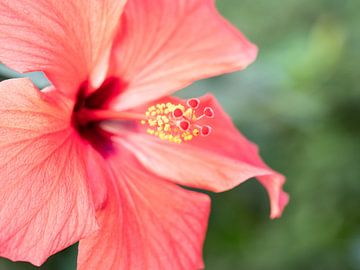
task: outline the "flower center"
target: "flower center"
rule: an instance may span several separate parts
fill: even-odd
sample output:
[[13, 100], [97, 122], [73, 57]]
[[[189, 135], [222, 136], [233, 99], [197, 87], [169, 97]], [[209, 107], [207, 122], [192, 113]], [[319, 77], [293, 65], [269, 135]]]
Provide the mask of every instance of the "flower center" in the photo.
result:
[[91, 87], [88, 81], [85, 81], [79, 86], [77, 100], [73, 110], [72, 123], [78, 134], [92, 145], [100, 153], [105, 156], [112, 154], [114, 149], [112, 140], [111, 139], [111, 134], [103, 129], [101, 125], [101, 120], [109, 119], [109, 114], [103, 114], [101, 119], [97, 112], [106, 111], [109, 102], [114, 97], [120, 94], [126, 86], [119, 78], [109, 77], [103, 83], [96, 91], [92, 91]]
[[208, 136], [212, 130], [211, 126], [206, 124], [206, 119], [214, 118], [214, 110], [210, 107], [202, 107], [200, 111], [200, 100], [196, 98], [189, 99], [185, 104], [176, 104], [169, 102], [156, 104], [148, 107], [146, 111], [141, 113], [126, 111], [114, 111], [108, 108], [108, 103], [114, 95], [121, 94], [121, 82], [113, 78], [108, 78], [100, 88], [88, 96], [81, 94], [86, 92], [87, 84], [84, 84], [84, 89], [80, 89], [79, 94], [78, 101], [74, 109], [74, 124], [80, 134], [97, 148], [106, 149], [111, 149], [111, 134], [103, 130], [100, 123], [104, 121], [119, 121], [119, 127], [132, 128], [136, 128], [137, 123], [144, 125], [148, 134], [153, 135], [162, 140], [179, 144], [183, 142], [189, 141], [199, 136]]
[[155, 136], [163, 140], [179, 144], [186, 141], [189, 141], [198, 136], [209, 136], [213, 128], [209, 125], [205, 124], [201, 124], [205, 119], [214, 117], [214, 110], [210, 107], [205, 107], [202, 111], [201, 115], [198, 114], [198, 108], [201, 102], [195, 98], [187, 101], [186, 106], [181, 104], [174, 104], [170, 102], [166, 103], [161, 103], [150, 106], [144, 114], [129, 112], [121, 112], [109, 110], [83, 108], [77, 112], [77, 120], [81, 127], [93, 123], [109, 120], [132, 121], [138, 121], [147, 128], [147, 133]]

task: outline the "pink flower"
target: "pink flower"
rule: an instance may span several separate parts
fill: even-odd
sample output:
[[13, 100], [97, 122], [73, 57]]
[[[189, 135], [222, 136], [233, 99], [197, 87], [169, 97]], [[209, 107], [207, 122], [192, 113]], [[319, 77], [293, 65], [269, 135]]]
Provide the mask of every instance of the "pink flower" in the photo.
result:
[[78, 263], [78, 269], [197, 269], [203, 267], [202, 251], [209, 211], [209, 199], [207, 195], [183, 189], [176, 184], [218, 192], [230, 189], [252, 177], [257, 177], [269, 192], [271, 203], [271, 218], [279, 217], [288, 199], [282, 188], [284, 177], [266, 166], [258, 155], [257, 147], [251, 143], [236, 130], [230, 119], [211, 95], [186, 101], [173, 98], [169, 95], [199, 79], [245, 68], [255, 59], [257, 49], [217, 13], [212, 0], [127, 0], [89, 0], [65, 1], [49, 0], [1, 0], [0, 5], [0, 61], [20, 72], [43, 71], [53, 85], [41, 92], [27, 79], [6, 80], [0, 83], [0, 255], [15, 261], [28, 261], [39, 266], [51, 255], [80, 240]]

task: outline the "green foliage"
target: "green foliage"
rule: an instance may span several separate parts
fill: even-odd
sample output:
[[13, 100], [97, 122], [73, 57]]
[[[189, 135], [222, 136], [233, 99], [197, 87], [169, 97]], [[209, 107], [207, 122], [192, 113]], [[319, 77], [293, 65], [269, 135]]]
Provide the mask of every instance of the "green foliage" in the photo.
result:
[[[213, 195], [213, 209], [205, 249], [205, 260], [208, 270], [232, 270], [236, 269], [253, 270], [317, 270], [360, 269], [360, 212], [357, 208], [360, 204], [360, 142], [360, 89], [358, 85], [359, 75], [360, 49], [360, 1], [356, 0], [279, 0], [275, 1], [261, 0], [219, 0], [218, 5], [223, 14], [241, 29], [261, 49], [257, 62], [245, 71], [200, 82], [191, 87], [191, 95], [199, 95], [205, 90], [212, 89], [237, 124], [240, 130], [260, 146], [264, 159], [273, 167], [287, 176], [288, 181], [285, 188], [291, 194], [291, 201], [282, 218], [274, 221], [269, 220], [267, 194], [256, 181], [252, 180], [229, 192]], [[73, 248], [53, 258], [40, 269], [63, 270], [75, 269], [77, 249]], [[0, 269], [36, 269], [26, 264], [16, 264], [3, 260], [0, 264]]]
[[[243, 28], [261, 50], [256, 63], [244, 73], [223, 77], [218, 85], [226, 84], [226, 88], [217, 89], [216, 94], [222, 97], [223, 104], [234, 117], [240, 129], [259, 145], [266, 160], [274, 167], [285, 174], [288, 179], [286, 189], [291, 193], [291, 201], [281, 220], [268, 221], [263, 210], [264, 192], [260, 193], [261, 188], [255, 181], [230, 192], [216, 196], [213, 204], [214, 208], [206, 245], [206, 255], [207, 269], [285, 270], [292, 269], [360, 269], [360, 214], [357, 208], [360, 203], [359, 137], [360, 133], [360, 90], [357, 84], [359, 56], [359, 20], [358, 11], [360, 6], [358, 1], [280, 1], [225, 1], [219, 2], [221, 8], [231, 21]], [[233, 103], [238, 98], [241, 109]]]

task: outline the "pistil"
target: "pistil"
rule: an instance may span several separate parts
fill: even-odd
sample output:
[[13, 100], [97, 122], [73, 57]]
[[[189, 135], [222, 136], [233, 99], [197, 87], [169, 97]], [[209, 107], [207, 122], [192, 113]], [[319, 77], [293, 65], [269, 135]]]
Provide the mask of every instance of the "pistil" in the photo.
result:
[[200, 125], [199, 121], [204, 122], [206, 118], [214, 118], [215, 115], [213, 109], [209, 107], [205, 107], [201, 115], [197, 116], [197, 110], [200, 105], [200, 100], [195, 98], [193, 99], [187, 100], [186, 105], [178, 104], [174, 104], [170, 102], [157, 104], [149, 107], [145, 114], [146, 118], [140, 122], [147, 127], [147, 133], [158, 137], [162, 140], [180, 144], [185, 141], [189, 141], [198, 136], [208, 136], [212, 130], [211, 126], [207, 125]]
[[129, 112], [125, 112], [109, 110], [100, 110], [86, 109], [84, 108], [77, 112], [77, 119], [79, 124], [82, 125], [86, 124], [90, 122], [95, 122], [109, 120], [119, 120], [123, 121], [136, 120], [140, 120], [140, 121], [144, 119], [144, 115], [142, 114], [135, 113]]
[[203, 108], [201, 116], [196, 112], [199, 110], [200, 100], [198, 99], [190, 99], [185, 104], [161, 103], [150, 106], [144, 114], [129, 112], [108, 110], [83, 108], [76, 112], [76, 117], [77, 123], [81, 126], [85, 126], [89, 123], [99, 122], [108, 120], [129, 121], [135, 121], [139, 122], [146, 127], [146, 132], [159, 138], [162, 140], [180, 144], [185, 141], [189, 141], [199, 136], [209, 136], [213, 128], [207, 123], [206, 119], [214, 118], [215, 114], [212, 108], [208, 107]]

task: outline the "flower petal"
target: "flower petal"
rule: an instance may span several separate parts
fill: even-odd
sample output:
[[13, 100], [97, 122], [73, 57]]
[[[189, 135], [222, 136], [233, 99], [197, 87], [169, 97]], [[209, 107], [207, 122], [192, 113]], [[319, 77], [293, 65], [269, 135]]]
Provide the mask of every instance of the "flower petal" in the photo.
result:
[[40, 265], [51, 255], [67, 247], [97, 229], [94, 209], [85, 179], [86, 175], [86, 170], [82, 152], [84, 146], [69, 125], [69, 107], [67, 102], [51, 98], [49, 94], [43, 94], [35, 88], [28, 79], [15, 79], [1, 82], [0, 87], [0, 187], [0, 255], [15, 261], [28, 261], [36, 265]]
[[123, 80], [128, 85], [121, 96], [113, 102], [113, 106], [118, 109], [124, 110], [170, 94], [190, 84], [196, 80], [242, 69], [254, 61], [258, 50], [245, 37], [218, 14], [212, 0], [185, 0], [179, 1], [157, 0], [132, 0], [127, 3], [122, 16], [122, 21], [117, 38], [114, 44], [113, 55], [114, 63], [113, 72]]
[[0, 61], [19, 72], [44, 71], [47, 76], [56, 87], [67, 93], [70, 97], [74, 97], [79, 86], [84, 80], [91, 76], [91, 81], [100, 81], [107, 71], [108, 58], [114, 35], [125, 0], [106, 0], [102, 1], [94, 0], [60, 1], [54, 0], [19, 0], [15, 1], [0, 1]]
[[120, 155], [108, 161], [113, 176], [116, 175], [117, 179], [109, 175], [108, 185], [108, 200], [103, 210], [98, 211], [98, 218], [101, 229], [91, 237], [80, 241], [78, 261], [78, 270], [119, 270], [168, 269], [178, 270], [199, 269], [203, 267], [202, 256], [202, 247], [207, 225], [210, 203], [207, 195], [185, 190], [173, 184], [157, 178], [148, 172], [131, 156], [127, 153], [126, 149], [120, 149]]
[[[203, 111], [207, 106], [213, 109], [215, 117], [201, 123], [208, 123], [212, 128], [212, 133], [208, 136], [204, 137], [198, 136], [191, 141], [180, 144], [169, 143], [162, 141], [156, 137], [145, 135], [145, 129], [137, 133], [129, 133], [124, 137], [115, 139], [123, 142], [127, 147], [133, 151], [146, 168], [167, 179], [170, 179], [179, 184], [187, 186], [219, 192], [230, 189], [252, 177], [257, 177], [267, 190], [270, 196], [271, 202], [271, 218], [279, 217], [288, 200], [288, 195], [281, 190], [285, 180], [283, 176], [269, 168], [261, 159], [259, 155], [257, 146], [250, 142], [241, 134], [237, 130], [230, 119], [223, 110], [213, 96], [209, 95], [200, 99], [201, 102], [198, 110]], [[158, 103], [170, 101], [175, 104], [186, 102], [173, 98], [171, 99], [163, 99]]]

